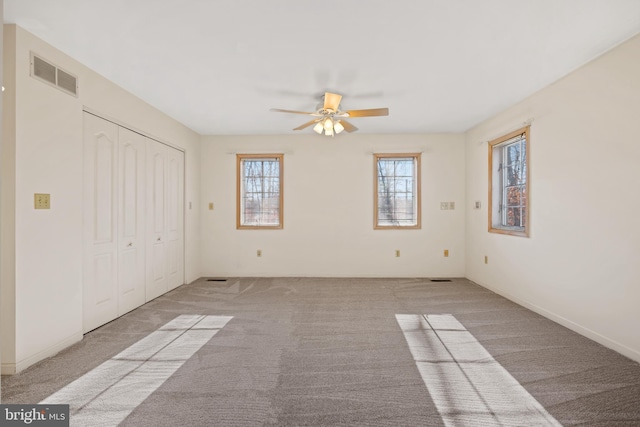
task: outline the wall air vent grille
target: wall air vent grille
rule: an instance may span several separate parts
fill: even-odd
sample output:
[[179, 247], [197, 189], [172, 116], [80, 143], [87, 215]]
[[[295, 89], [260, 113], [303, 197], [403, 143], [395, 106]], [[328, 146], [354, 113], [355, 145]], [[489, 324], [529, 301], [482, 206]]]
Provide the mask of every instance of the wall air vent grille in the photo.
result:
[[33, 75], [42, 79], [52, 84], [56, 85], [56, 67], [50, 64], [38, 57], [34, 56], [32, 61], [33, 67]]
[[57, 86], [75, 95], [77, 94], [77, 78], [74, 76], [60, 69], [57, 69]]
[[67, 93], [72, 95], [77, 96], [77, 77], [63, 70], [32, 53], [31, 54], [31, 75], [36, 78], [58, 88]]

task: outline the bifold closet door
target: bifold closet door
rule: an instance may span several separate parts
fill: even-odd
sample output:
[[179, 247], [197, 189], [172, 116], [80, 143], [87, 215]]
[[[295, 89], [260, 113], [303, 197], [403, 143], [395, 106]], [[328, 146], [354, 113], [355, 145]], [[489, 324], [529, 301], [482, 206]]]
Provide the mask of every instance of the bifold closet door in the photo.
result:
[[184, 283], [184, 153], [161, 143], [148, 139], [147, 145], [147, 268], [146, 301], [151, 300]]
[[145, 192], [146, 138], [139, 134], [119, 126], [118, 157], [119, 155], [118, 216], [118, 315], [124, 314], [145, 303], [145, 218], [145, 211], [146, 203]]
[[152, 140], [147, 139], [147, 257], [146, 268], [147, 272], [146, 279], [146, 301], [150, 301], [168, 291], [167, 262], [167, 213], [166, 192], [168, 179], [167, 174], [167, 146]]
[[84, 113], [84, 240], [83, 281], [83, 332], [92, 330], [143, 304], [145, 300], [145, 243], [144, 239], [145, 207], [145, 185], [146, 137], [90, 114]]
[[83, 235], [84, 247], [83, 272], [83, 330], [87, 332], [96, 328], [184, 283], [184, 153], [89, 113], [84, 113], [84, 179], [83, 183], [84, 223]]
[[168, 191], [167, 195], [168, 213], [167, 233], [168, 245], [168, 287], [170, 290], [184, 284], [184, 152], [169, 147], [167, 152], [168, 154], [168, 183], [167, 187]]
[[117, 273], [117, 202], [118, 170], [117, 164], [118, 134], [118, 126], [90, 114], [84, 113], [84, 169], [83, 192], [84, 215], [83, 304], [83, 330], [87, 332], [116, 318], [118, 314]]

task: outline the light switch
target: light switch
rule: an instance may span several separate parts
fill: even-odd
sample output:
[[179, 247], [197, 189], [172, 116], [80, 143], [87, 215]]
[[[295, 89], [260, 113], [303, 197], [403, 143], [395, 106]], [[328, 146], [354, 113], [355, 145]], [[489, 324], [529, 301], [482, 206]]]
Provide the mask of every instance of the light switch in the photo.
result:
[[34, 208], [37, 209], [50, 209], [50, 194], [36, 193], [34, 195]]
[[208, 206], [209, 206], [209, 210], [214, 210], [214, 206], [213, 202], [210, 202]]

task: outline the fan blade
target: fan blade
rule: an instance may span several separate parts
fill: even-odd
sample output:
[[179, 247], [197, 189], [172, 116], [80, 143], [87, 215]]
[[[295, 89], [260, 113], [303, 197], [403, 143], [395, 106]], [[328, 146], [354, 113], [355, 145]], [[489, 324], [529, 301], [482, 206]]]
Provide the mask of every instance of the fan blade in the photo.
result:
[[270, 111], [275, 112], [280, 112], [289, 113], [300, 114], [311, 115], [316, 113], [314, 112], [305, 112], [293, 110], [277, 109], [272, 108]]
[[349, 117], [358, 117], [379, 116], [388, 116], [389, 112], [388, 108], [378, 108], [376, 109], [353, 110], [345, 111]]
[[338, 94], [334, 94], [332, 93], [326, 92], [324, 98], [324, 109], [326, 110], [330, 109], [334, 111], [337, 111], [341, 101], [342, 96]]
[[322, 120], [323, 119], [314, 119], [295, 128], [292, 130], [301, 130], [318, 122]]
[[340, 122], [344, 128], [344, 130], [350, 133], [355, 131], [359, 129], [350, 123], [342, 119], [341, 118]]

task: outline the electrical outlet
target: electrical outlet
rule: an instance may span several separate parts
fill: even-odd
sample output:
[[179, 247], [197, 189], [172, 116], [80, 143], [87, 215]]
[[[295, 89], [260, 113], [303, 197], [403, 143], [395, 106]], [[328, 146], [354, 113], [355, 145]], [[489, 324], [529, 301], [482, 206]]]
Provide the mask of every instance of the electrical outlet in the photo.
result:
[[214, 210], [214, 205], [211, 201], [208, 206], [209, 208], [209, 210]]
[[262, 257], [262, 250], [257, 250], [257, 257]]
[[400, 250], [396, 250], [395, 253], [395, 257], [400, 257]]
[[34, 208], [37, 209], [50, 209], [50, 194], [35, 193], [34, 196]]
[[475, 201], [474, 209], [481, 209], [481, 202], [479, 201]]
[[451, 201], [453, 202], [449, 202], [449, 210], [455, 210], [455, 202]]
[[444, 257], [448, 257], [449, 255], [449, 251], [450, 250], [446, 249], [444, 251]]

